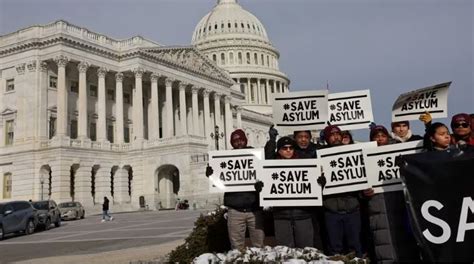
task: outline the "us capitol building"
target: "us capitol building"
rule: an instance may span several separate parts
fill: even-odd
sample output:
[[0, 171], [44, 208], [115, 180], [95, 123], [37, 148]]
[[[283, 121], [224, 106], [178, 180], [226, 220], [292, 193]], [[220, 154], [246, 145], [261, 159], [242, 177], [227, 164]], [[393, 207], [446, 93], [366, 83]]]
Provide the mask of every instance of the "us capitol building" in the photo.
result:
[[209, 193], [208, 181], [204, 174], [209, 149], [230, 149], [229, 136], [234, 129], [241, 128], [247, 133], [250, 145], [262, 148], [267, 139], [268, 128], [271, 124], [271, 94], [288, 92], [289, 78], [278, 69], [279, 53], [271, 43], [261, 22], [234, 0], [220, 0], [214, 8], [199, 21], [192, 35], [192, 45], [187, 47], [163, 46], [156, 42], [138, 36], [123, 40], [117, 40], [61, 20], [45, 25], [34, 25], [0, 37], [0, 200], [35, 200], [52, 198], [57, 202], [80, 201], [89, 212], [100, 210], [104, 195], [113, 201], [112, 210], [117, 211], [136, 210], [140, 208], [158, 209], [173, 208], [177, 199], [187, 199], [194, 208], [213, 207], [222, 200], [222, 195]]

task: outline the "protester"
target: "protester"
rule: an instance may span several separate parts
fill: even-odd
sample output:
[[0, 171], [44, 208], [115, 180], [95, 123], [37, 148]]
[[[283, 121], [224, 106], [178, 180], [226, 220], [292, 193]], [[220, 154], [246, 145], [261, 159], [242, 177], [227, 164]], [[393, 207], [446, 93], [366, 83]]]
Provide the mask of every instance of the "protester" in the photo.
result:
[[[471, 146], [474, 146], [474, 138], [472, 128], [471, 118], [468, 114], [464, 113], [460, 113], [453, 116], [451, 122], [451, 128], [453, 132], [451, 139], [451, 143], [454, 144], [467, 144]], [[462, 141], [464, 142], [459, 142]]]
[[354, 144], [353, 138], [351, 133], [349, 132], [351, 131], [346, 130], [341, 132], [342, 139], [342, 143], [343, 145]]
[[101, 222], [110, 221], [112, 221], [114, 218], [110, 215], [109, 210], [109, 201], [107, 197], [104, 197], [104, 200], [102, 206], [102, 212], [103, 210], [102, 218]]
[[424, 138], [418, 135], [413, 135], [411, 130], [410, 129], [410, 125], [409, 121], [400, 121], [398, 122], [392, 122], [391, 126], [392, 130], [390, 136], [394, 139], [400, 142], [408, 142], [412, 141], [421, 140]]
[[[314, 211], [312, 207], [273, 207], [273, 213], [275, 232], [275, 238], [278, 244], [293, 248], [313, 247], [314, 242], [313, 235], [314, 237], [313, 226], [313, 217]], [[296, 153], [295, 149], [297, 146], [296, 142], [291, 138], [286, 136], [279, 139], [276, 144], [277, 148], [276, 154], [274, 155], [276, 159], [294, 159], [299, 158]], [[262, 181], [255, 184], [256, 191], [260, 191], [263, 186]]]
[[[357, 257], [362, 257], [362, 249], [360, 240], [361, 224], [360, 205], [358, 196], [358, 192], [340, 193], [342, 194], [325, 195], [323, 198], [323, 204], [325, 211], [325, 221], [329, 239], [329, 255], [340, 254], [344, 254], [344, 246], [347, 246], [350, 251], [355, 251]], [[324, 129], [324, 136], [329, 148], [342, 145], [342, 140], [341, 131], [338, 126], [330, 125]]]
[[442, 123], [437, 122], [432, 124], [428, 127], [424, 137], [424, 148], [428, 151], [442, 151], [450, 149], [451, 137], [448, 127]]
[[[408, 220], [408, 215], [404, 198], [403, 191], [397, 191], [375, 194], [371, 188], [363, 191], [368, 200], [369, 217], [370, 227], [374, 244], [375, 260], [376, 263], [388, 263], [415, 262], [419, 261], [419, 253], [417, 249], [417, 245], [409, 227]], [[384, 126], [373, 124], [370, 129], [370, 141], [376, 141], [378, 146], [382, 146], [397, 143], [397, 141], [393, 140]]]
[[[259, 205], [259, 200], [258, 193], [254, 191], [248, 192], [226, 192], [224, 195], [224, 204], [228, 209], [228, 214], [227, 224], [230, 242], [232, 248], [241, 250], [245, 248], [245, 237], [246, 229], [248, 229], [252, 247], [263, 247], [263, 243], [265, 235], [263, 225], [263, 214], [262, 209]], [[230, 136], [231, 144], [234, 149], [238, 149], [253, 148], [247, 145], [248, 141], [244, 131], [240, 129], [236, 129]], [[213, 174], [213, 169], [208, 166], [206, 170], [206, 176], [208, 177]]]

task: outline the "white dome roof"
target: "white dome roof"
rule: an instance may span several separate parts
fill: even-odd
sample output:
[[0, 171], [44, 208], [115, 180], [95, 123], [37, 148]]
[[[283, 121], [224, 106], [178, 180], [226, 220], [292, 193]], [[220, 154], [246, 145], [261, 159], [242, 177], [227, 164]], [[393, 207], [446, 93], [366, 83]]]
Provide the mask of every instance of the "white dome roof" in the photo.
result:
[[252, 14], [241, 7], [236, 0], [218, 0], [218, 4], [206, 15], [202, 18], [195, 28], [192, 39], [192, 44], [197, 44], [201, 42], [205, 42], [210, 40], [226, 38], [242, 38], [259, 40], [270, 44], [266, 31], [262, 23]]

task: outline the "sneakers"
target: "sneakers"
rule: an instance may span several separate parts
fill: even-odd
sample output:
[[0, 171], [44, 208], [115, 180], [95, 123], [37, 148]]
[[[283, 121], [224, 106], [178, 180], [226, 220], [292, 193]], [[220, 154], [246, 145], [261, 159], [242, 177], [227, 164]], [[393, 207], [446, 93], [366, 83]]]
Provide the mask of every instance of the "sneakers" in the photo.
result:
[[112, 217], [110, 217], [109, 221], [111, 221], [115, 218]]
[[102, 219], [101, 222], [102, 223], [106, 221], [105, 219]]

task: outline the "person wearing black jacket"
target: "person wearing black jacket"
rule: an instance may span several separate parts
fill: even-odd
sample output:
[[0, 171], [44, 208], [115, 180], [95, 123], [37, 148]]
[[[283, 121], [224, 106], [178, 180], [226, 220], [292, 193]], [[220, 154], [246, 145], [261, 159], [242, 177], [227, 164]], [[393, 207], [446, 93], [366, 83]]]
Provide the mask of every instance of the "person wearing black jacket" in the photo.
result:
[[409, 121], [399, 121], [397, 122], [392, 122], [391, 125], [392, 131], [390, 134], [391, 138], [395, 139], [397, 141], [401, 142], [401, 143], [414, 141], [423, 139], [423, 137], [419, 135], [413, 135], [411, 130]]
[[[362, 247], [360, 239], [361, 227], [361, 222], [359, 196], [358, 192], [351, 192], [347, 193], [343, 193], [323, 196], [323, 204], [325, 211], [325, 222], [329, 239], [329, 255], [339, 254], [343, 254], [346, 245], [350, 251], [355, 251], [357, 257], [362, 257]], [[342, 145], [342, 137], [340, 128], [334, 125], [329, 125], [324, 130], [324, 136], [327, 143], [327, 147], [333, 147]]]
[[[228, 209], [228, 214], [227, 223], [229, 238], [232, 249], [237, 249], [241, 250], [245, 248], [245, 234], [248, 227], [251, 244], [254, 247], [263, 247], [263, 242], [265, 237], [263, 223], [263, 211], [259, 204], [259, 197], [257, 191], [251, 191], [249, 192], [228, 192], [224, 193], [224, 204]], [[234, 149], [238, 149], [253, 148], [247, 145], [248, 141], [244, 131], [240, 129], [236, 129], [230, 136], [231, 144]], [[206, 170], [206, 176], [209, 177], [213, 172], [212, 168], [208, 166]]]
[[104, 197], [104, 201], [102, 205], [102, 209], [103, 213], [102, 216], [102, 220], [101, 222], [109, 221], [113, 220], [113, 218], [109, 213], [109, 201], [107, 197]]

